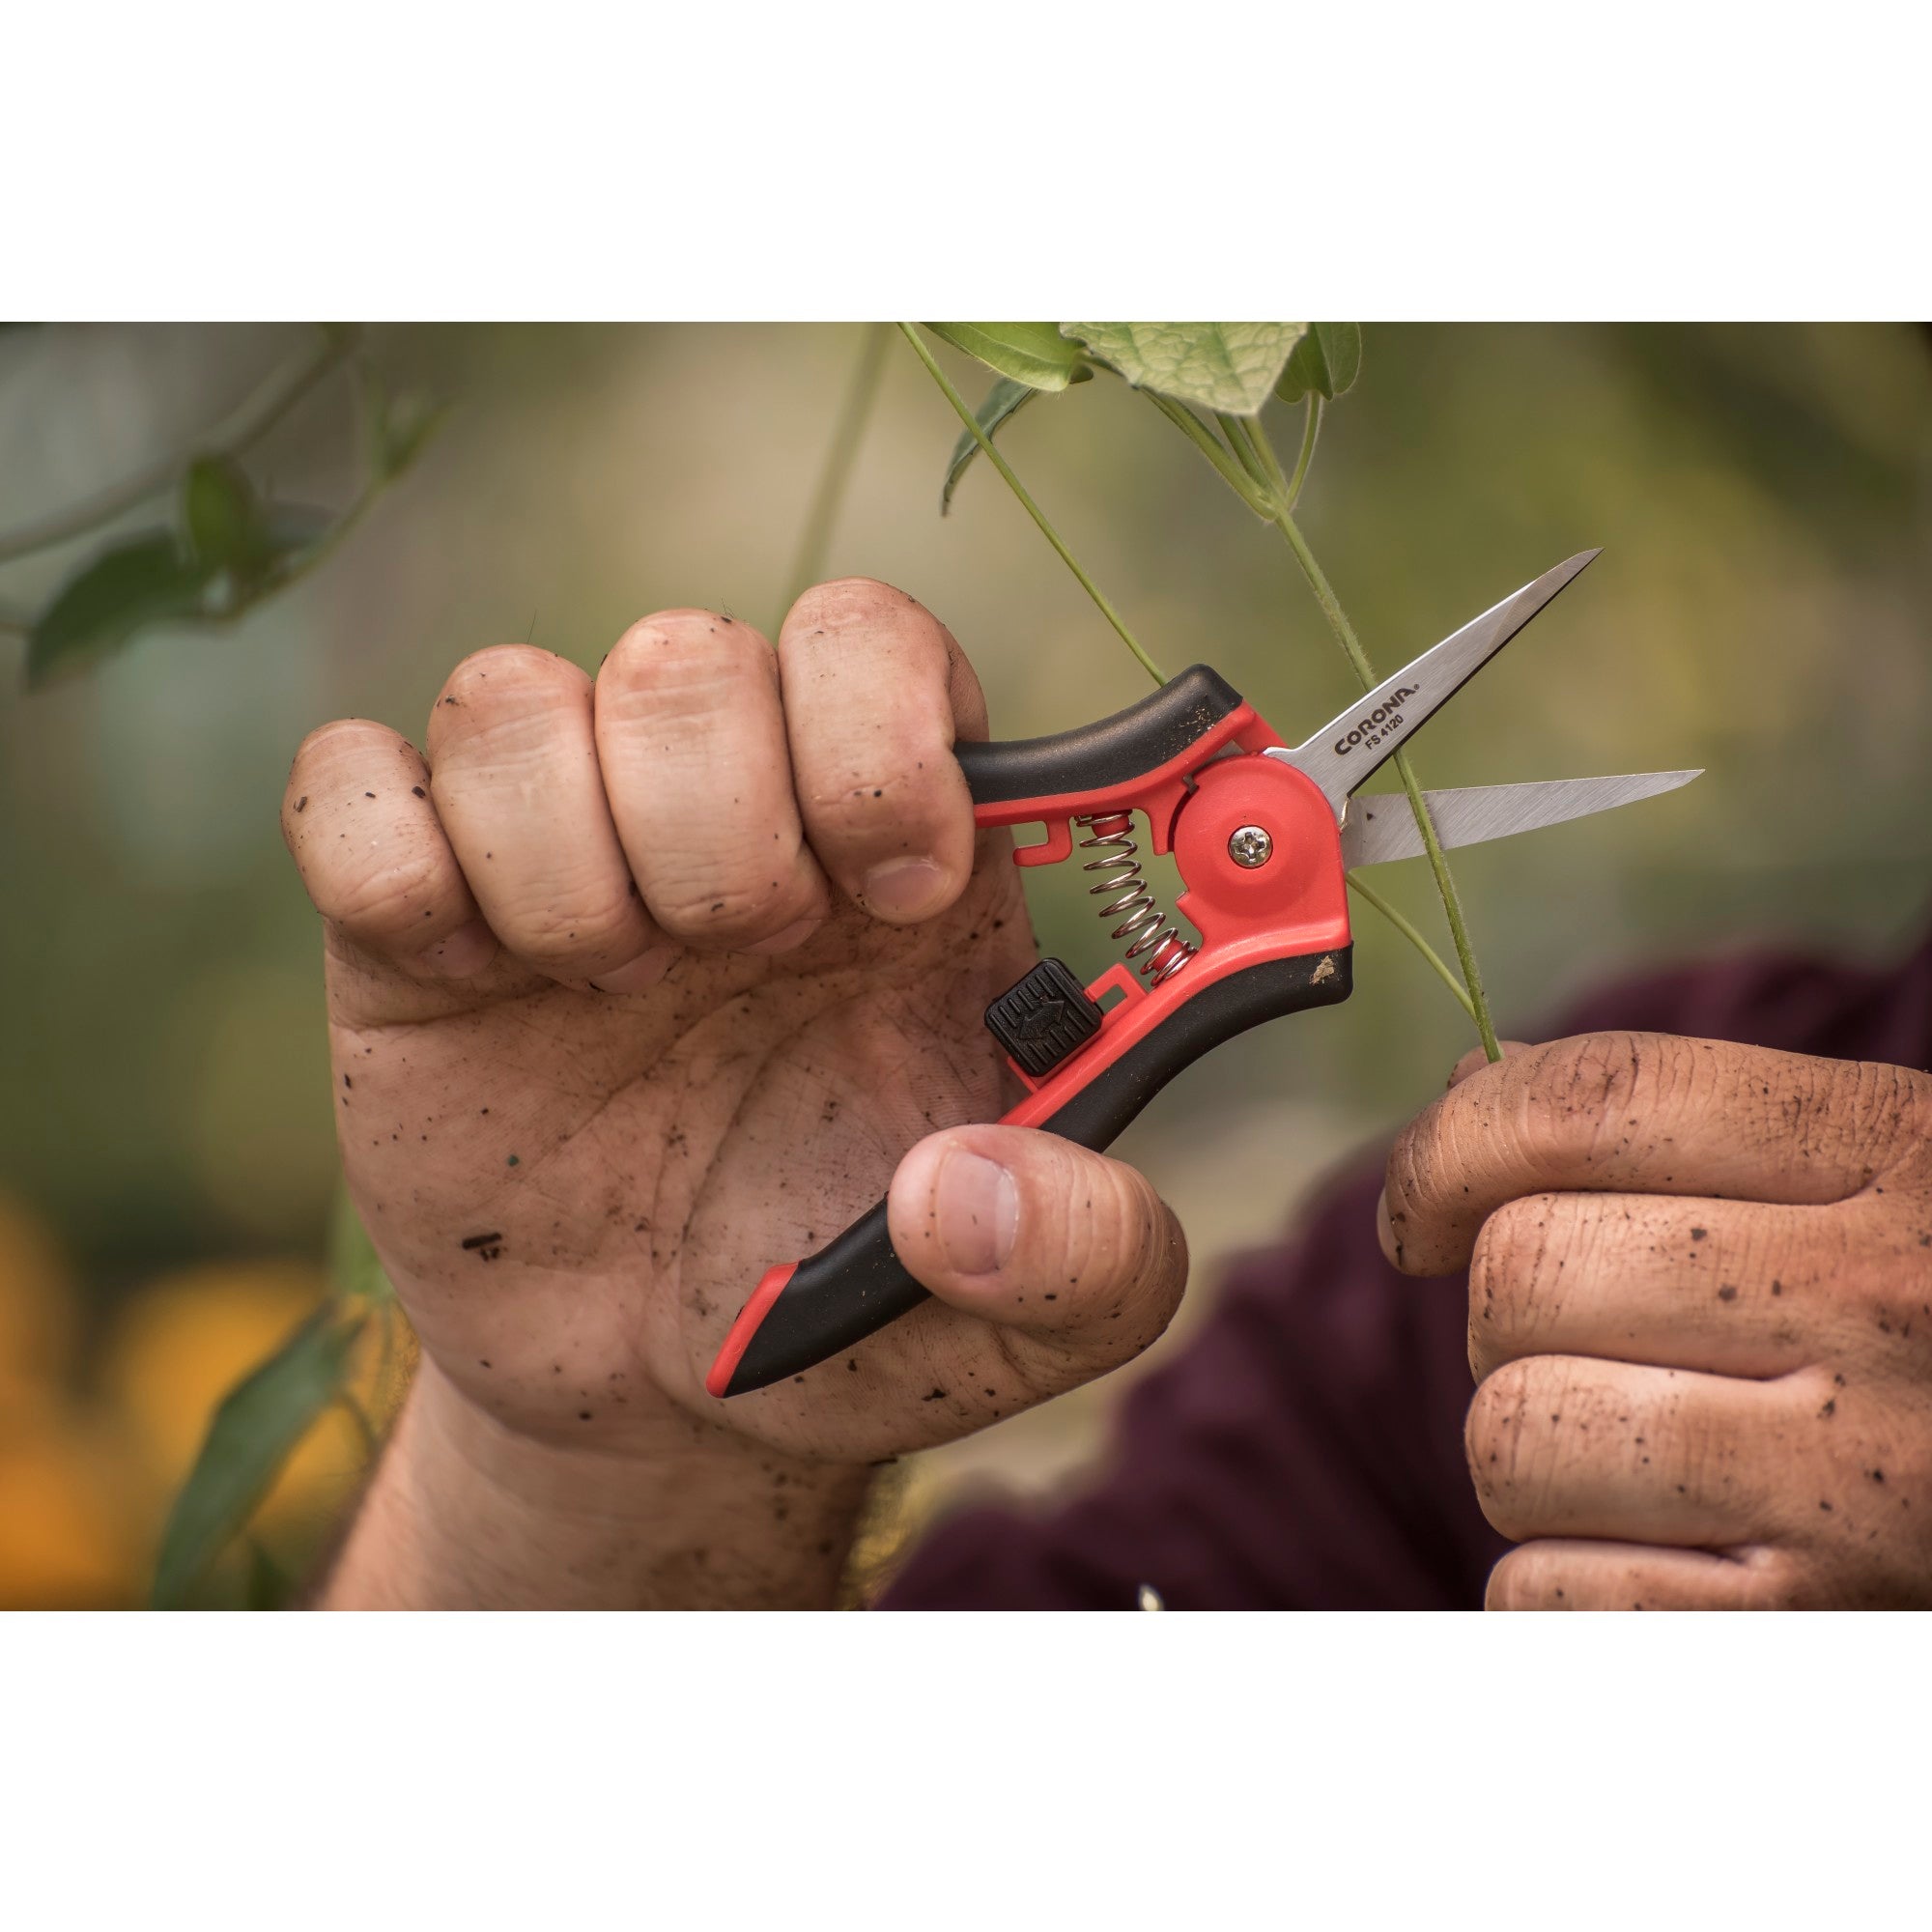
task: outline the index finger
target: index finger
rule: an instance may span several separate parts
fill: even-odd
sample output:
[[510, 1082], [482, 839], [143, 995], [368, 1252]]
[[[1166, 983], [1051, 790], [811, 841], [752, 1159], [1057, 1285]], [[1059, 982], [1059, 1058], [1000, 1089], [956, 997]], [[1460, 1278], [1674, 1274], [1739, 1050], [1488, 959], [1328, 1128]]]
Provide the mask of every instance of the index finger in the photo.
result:
[[1466, 1264], [1482, 1222], [1508, 1200], [1544, 1192], [1621, 1191], [1805, 1205], [1825, 1205], [1856, 1195], [1914, 1152], [1928, 1115], [1926, 1082], [1903, 1069], [1660, 1034], [1601, 1033], [1553, 1041], [1517, 1053], [1470, 1076], [1430, 1106], [1399, 1135], [1389, 1155], [1381, 1212], [1383, 1246], [1398, 1268], [1417, 1276], [1454, 1272]]
[[908, 594], [870, 579], [847, 579], [807, 590], [785, 619], [777, 647], [796, 791], [809, 838], [826, 870], [847, 894], [875, 917], [896, 925], [931, 918], [957, 900], [973, 870], [976, 838], [971, 795], [952, 749], [956, 739], [984, 737], [984, 703], [974, 672], [946, 629]]

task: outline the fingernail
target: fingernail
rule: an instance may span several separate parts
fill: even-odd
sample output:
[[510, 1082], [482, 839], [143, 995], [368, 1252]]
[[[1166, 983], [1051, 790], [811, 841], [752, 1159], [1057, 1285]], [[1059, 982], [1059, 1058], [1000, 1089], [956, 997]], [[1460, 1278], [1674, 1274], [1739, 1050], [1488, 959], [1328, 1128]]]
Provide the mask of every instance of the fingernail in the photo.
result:
[[1018, 1195], [1012, 1177], [997, 1163], [962, 1149], [952, 1149], [943, 1159], [935, 1187], [935, 1219], [940, 1244], [950, 1267], [964, 1275], [985, 1275], [1001, 1267], [1011, 1254], [1017, 1230]]
[[601, 990], [612, 994], [629, 994], [646, 991], [660, 983], [670, 969], [679, 949], [668, 946], [660, 946], [646, 951], [632, 961], [611, 972], [597, 976], [591, 982]]
[[787, 952], [802, 944], [823, 922], [816, 915], [808, 915], [767, 938], [745, 949], [752, 953], [772, 954]]
[[439, 944], [428, 949], [417, 956], [415, 963], [419, 969], [443, 978], [461, 980], [472, 978], [490, 964], [498, 950], [498, 943], [486, 923], [479, 918], [467, 923]]
[[867, 909], [888, 920], [901, 922], [916, 921], [936, 909], [948, 884], [947, 874], [928, 858], [885, 861], [867, 873], [861, 897]]

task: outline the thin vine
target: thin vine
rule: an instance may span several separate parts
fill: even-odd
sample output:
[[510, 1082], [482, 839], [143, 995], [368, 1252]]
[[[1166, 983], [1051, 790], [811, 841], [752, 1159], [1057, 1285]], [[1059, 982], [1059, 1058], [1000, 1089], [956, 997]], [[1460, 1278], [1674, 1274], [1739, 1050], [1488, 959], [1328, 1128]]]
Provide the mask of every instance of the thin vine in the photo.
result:
[[897, 326], [968, 430], [1037, 526], [1122, 641], [1157, 685], [1166, 682], [1165, 675], [1133, 636], [1108, 599], [1104, 596], [1030, 496], [909, 322]]
[[[1477, 1027], [1487, 1059], [1492, 1063], [1502, 1058], [1458, 890], [1406, 751], [1399, 750], [1391, 760], [1420, 832], [1463, 974], [1470, 1014]], [[1333, 590], [1284, 502], [1273, 521], [1292, 549], [1328, 622], [1364, 689], [1371, 692], [1379, 681]]]
[[785, 610], [823, 576], [835, 524], [850, 481], [859, 449], [880, 385], [890, 338], [890, 325], [874, 322], [865, 327], [860, 352], [831, 442], [826, 453], [790, 568]]

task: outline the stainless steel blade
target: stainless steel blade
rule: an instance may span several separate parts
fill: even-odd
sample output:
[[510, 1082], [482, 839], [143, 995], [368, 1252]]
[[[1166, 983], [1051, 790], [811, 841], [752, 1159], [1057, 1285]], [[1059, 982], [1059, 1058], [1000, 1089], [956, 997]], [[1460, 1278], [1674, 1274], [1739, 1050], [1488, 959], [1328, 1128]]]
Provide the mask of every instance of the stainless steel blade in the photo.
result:
[[1341, 820], [1349, 797], [1431, 717], [1601, 553], [1594, 549], [1571, 557], [1492, 608], [1411, 662], [1296, 748], [1273, 748], [1265, 753], [1297, 767], [1319, 786]]
[[[1698, 769], [1438, 790], [1424, 794], [1442, 847], [1451, 848], [1488, 841], [1586, 816], [1675, 790], [1702, 774]], [[1399, 792], [1350, 800], [1341, 835], [1343, 862], [1349, 868], [1420, 856], [1426, 848], [1406, 797]]]

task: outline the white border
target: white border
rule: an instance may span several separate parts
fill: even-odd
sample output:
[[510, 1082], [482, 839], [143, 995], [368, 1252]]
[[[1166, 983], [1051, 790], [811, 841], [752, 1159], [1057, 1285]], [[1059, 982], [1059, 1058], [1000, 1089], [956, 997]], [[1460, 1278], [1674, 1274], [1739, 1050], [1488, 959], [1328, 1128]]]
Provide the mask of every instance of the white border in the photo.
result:
[[4, 1771], [9, 1920], [34, 1926], [375, 1927], [585, 1925], [857, 1928], [1377, 1926], [1875, 1925], [1921, 1916], [1925, 1623], [1910, 1617], [826, 1616], [77, 1617], [48, 1614], [0, 1620], [10, 1689]]
[[961, 11], [820, 2], [811, 8], [618, 8], [560, 0], [536, 11], [344, 0], [321, 14], [224, 1], [161, 9], [78, 0], [10, 16], [0, 176], [8, 185], [0, 313], [20, 317], [819, 319], [916, 313], [1349, 314], [1369, 319], [1901, 318], [1924, 313], [1929, 291], [1920, 199], [1924, 14], [1894, 4], [1841, 0], [1830, 10], [1630, 0], [1609, 12], [1523, 4], [1300, 6]]

